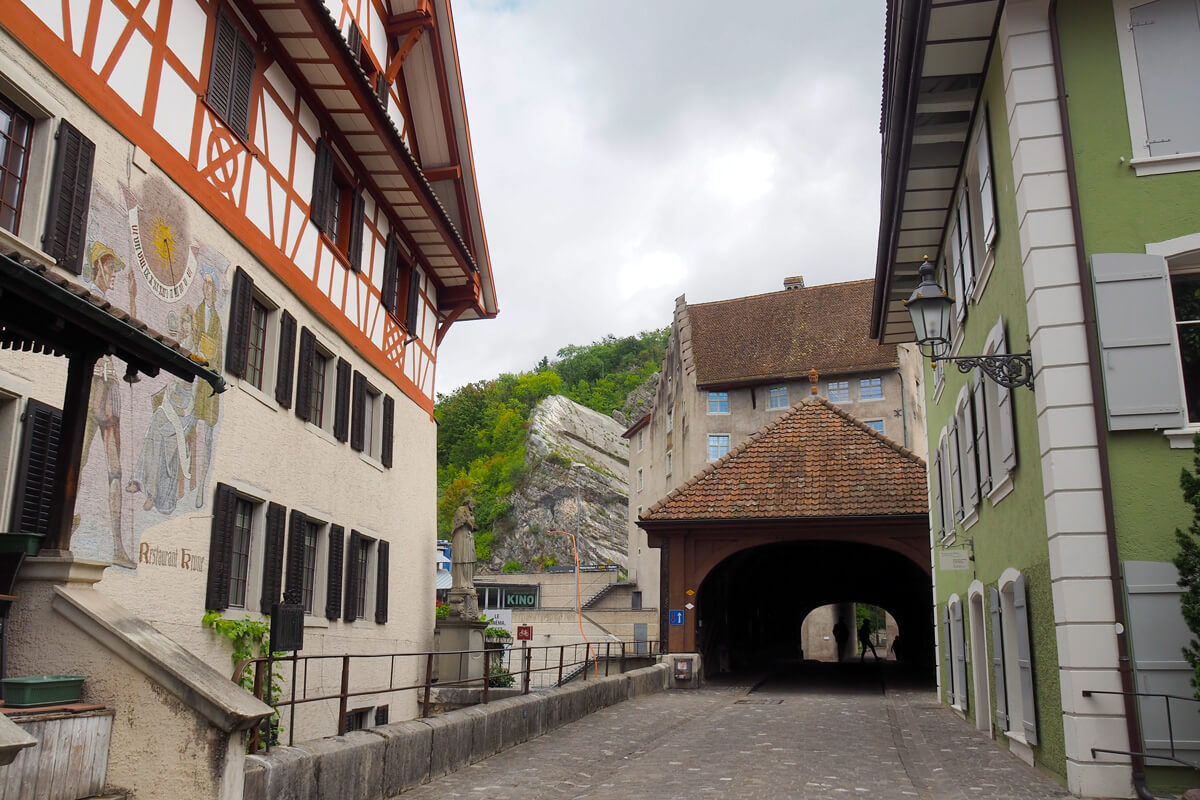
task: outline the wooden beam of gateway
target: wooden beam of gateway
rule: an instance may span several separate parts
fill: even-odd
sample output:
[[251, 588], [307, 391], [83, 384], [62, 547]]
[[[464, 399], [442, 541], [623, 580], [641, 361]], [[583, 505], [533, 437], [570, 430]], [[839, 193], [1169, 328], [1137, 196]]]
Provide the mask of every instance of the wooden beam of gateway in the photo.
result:
[[187, 352], [178, 342], [153, 330], [82, 286], [72, 282], [41, 263], [20, 260], [14, 255], [0, 255], [0, 348], [67, 356], [68, 372], [60, 434], [56, 454], [56, 474], [51, 499], [51, 513], [43, 550], [67, 550], [70, 545], [70, 527], [74, 511], [93, 369], [99, 357], [111, 354], [128, 364], [127, 380], [134, 380], [138, 372], [156, 376], [161, 369], [189, 383], [198, 378], [208, 383], [215, 394], [224, 391], [227, 385], [219, 373], [209, 368], [207, 361]]

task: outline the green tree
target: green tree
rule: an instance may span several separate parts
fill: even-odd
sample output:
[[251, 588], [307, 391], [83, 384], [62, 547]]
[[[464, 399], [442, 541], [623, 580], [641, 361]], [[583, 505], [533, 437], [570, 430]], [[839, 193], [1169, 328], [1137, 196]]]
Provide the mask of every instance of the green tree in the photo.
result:
[[[1175, 533], [1180, 549], [1174, 560], [1179, 573], [1178, 583], [1184, 590], [1181, 599], [1181, 610], [1189, 630], [1195, 635], [1200, 636], [1200, 433], [1194, 439], [1194, 453], [1193, 462], [1195, 473], [1183, 468], [1180, 480], [1184, 501], [1193, 508], [1193, 518], [1187, 532], [1177, 529]], [[1200, 699], [1200, 642], [1193, 638], [1183, 649], [1183, 655], [1193, 669], [1192, 685], [1198, 690], [1196, 696]]]

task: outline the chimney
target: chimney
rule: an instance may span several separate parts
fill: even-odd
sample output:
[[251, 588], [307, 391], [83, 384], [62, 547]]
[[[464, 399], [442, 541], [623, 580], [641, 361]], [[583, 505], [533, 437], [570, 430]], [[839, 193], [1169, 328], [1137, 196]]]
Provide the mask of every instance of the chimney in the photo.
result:
[[784, 290], [801, 289], [805, 288], [804, 276], [800, 275], [799, 276], [785, 277], [784, 282]]

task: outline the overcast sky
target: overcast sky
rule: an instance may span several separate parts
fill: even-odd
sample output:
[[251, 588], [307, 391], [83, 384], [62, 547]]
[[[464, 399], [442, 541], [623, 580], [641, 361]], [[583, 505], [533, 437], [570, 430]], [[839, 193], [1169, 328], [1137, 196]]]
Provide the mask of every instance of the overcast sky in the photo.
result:
[[455, 0], [453, 10], [480, 196], [500, 310], [498, 319], [455, 323], [439, 352], [437, 390], [447, 394], [464, 383], [528, 369], [566, 344], [587, 344], [609, 333], [621, 336], [668, 325], [677, 295], [699, 303], [781, 289], [784, 276], [803, 274], [809, 285], [869, 277], [873, 274], [879, 198], [879, 124], [884, 6], [883, 0], [718, 2], [714, 0]]

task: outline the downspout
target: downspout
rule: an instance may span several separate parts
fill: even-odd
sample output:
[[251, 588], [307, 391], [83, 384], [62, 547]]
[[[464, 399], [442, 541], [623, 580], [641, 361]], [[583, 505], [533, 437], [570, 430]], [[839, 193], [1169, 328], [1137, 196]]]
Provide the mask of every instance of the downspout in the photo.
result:
[[[1084, 243], [1078, 184], [1074, 159], [1057, 16], [1058, 0], [1050, 0], [1048, 8], [1048, 24], [1052, 47], [1058, 106], [1062, 135], [1077, 260], [1078, 277], [1083, 299], [1082, 308], [1093, 399], [1093, 415], [1099, 461], [1112, 594], [1118, 654], [1118, 663], [1127, 733], [1131, 748], [1142, 746], [1142, 734], [1134, 695], [1135, 687], [1133, 678], [1118, 547], [1107, 441], [1108, 433], [1100, 407], [1105, 397], [1098, 358], [1099, 344], [1094, 309], [1094, 293]], [[1131, 755], [1132, 781], [1136, 795], [1141, 800], [1152, 800], [1156, 797], [1146, 786], [1145, 761], [1143, 755]]]

